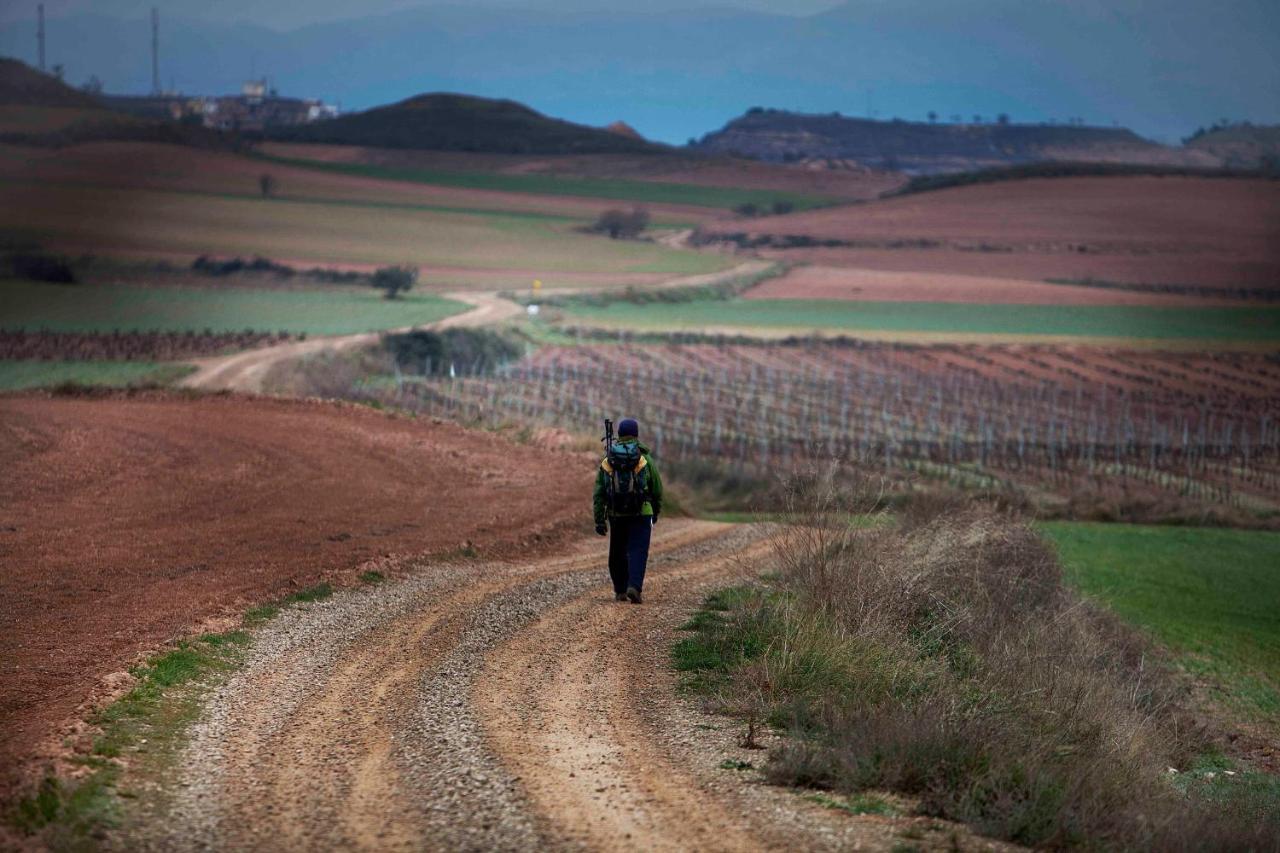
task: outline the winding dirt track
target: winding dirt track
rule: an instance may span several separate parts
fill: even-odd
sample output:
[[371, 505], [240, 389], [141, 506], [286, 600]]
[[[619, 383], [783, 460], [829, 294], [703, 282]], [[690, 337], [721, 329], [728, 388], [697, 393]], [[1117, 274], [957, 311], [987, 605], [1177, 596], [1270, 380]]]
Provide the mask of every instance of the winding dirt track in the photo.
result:
[[[374, 343], [386, 332], [370, 332], [341, 336], [316, 338], [250, 350], [229, 355], [191, 361], [198, 369], [179, 383], [184, 387], [213, 391], [224, 390], [258, 393], [264, 391], [264, 382], [271, 369], [278, 364], [327, 351], [341, 351]], [[473, 328], [501, 323], [522, 314], [522, 307], [493, 293], [476, 291], [451, 293], [444, 296], [471, 305], [470, 310], [421, 327], [425, 329]], [[738, 278], [757, 274], [772, 265], [758, 260], [745, 262], [725, 271], [671, 279], [650, 288], [659, 289], [712, 286]], [[586, 293], [587, 289], [549, 289], [543, 292], [548, 296], [570, 293]], [[405, 328], [388, 332], [405, 332], [411, 329]]]
[[[384, 332], [371, 332], [342, 336], [316, 338], [250, 350], [230, 355], [191, 361], [198, 369], [180, 383], [184, 387], [212, 390], [231, 390], [256, 393], [263, 390], [265, 378], [274, 365], [329, 350], [340, 351], [376, 342]], [[429, 325], [423, 328], [439, 329], [481, 326], [501, 322], [517, 315], [520, 307], [489, 292], [464, 293], [446, 294], [448, 298], [468, 304], [472, 309]], [[406, 328], [392, 331], [410, 331]]]
[[668, 657], [675, 630], [710, 586], [736, 576], [745, 556], [758, 566], [768, 551], [759, 531], [704, 522], [675, 521], [659, 527], [645, 606], [615, 603], [607, 583], [600, 540], [581, 543], [564, 556], [527, 563], [456, 563], [418, 566], [405, 581], [353, 592], [280, 618], [257, 640], [249, 665], [212, 697], [179, 766], [178, 797], [163, 819], [144, 819], [128, 831], [128, 846], [156, 849], [555, 849], [736, 850], [889, 846], [893, 827], [882, 821], [841, 817], [717, 766], [724, 757], [740, 755], [735, 732], [711, 725], [690, 700], [678, 699]]

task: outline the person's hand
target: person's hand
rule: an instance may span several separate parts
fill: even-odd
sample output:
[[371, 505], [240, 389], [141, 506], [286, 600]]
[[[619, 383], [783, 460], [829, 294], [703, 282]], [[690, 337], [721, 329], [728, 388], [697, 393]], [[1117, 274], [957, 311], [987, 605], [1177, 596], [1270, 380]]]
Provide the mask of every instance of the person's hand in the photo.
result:
[[600, 523], [595, 526], [595, 530], [598, 535], [603, 536], [607, 535], [607, 528], [606, 524]]

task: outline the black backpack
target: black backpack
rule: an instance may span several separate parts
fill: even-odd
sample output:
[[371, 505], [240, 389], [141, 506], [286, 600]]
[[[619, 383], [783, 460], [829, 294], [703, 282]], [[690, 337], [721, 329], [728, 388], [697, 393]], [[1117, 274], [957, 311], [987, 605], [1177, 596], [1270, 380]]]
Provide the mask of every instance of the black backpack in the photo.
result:
[[609, 507], [613, 515], [639, 515], [643, 505], [649, 498], [649, 475], [647, 465], [637, 442], [614, 443], [609, 446], [606, 458], [607, 465], [606, 470], [609, 476]]

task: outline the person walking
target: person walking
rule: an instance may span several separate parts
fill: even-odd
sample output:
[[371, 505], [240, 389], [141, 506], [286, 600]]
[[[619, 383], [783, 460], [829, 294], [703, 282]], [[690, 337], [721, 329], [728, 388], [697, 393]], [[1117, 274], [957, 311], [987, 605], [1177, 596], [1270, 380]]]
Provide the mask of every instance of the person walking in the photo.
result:
[[608, 566], [615, 593], [615, 600], [641, 604], [652, 528], [657, 523], [662, 507], [663, 488], [658, 470], [651, 457], [651, 451], [639, 441], [637, 420], [628, 418], [619, 422], [616, 440], [607, 445], [605, 456], [598, 468], [593, 496], [593, 509], [596, 533], [602, 536], [610, 534]]

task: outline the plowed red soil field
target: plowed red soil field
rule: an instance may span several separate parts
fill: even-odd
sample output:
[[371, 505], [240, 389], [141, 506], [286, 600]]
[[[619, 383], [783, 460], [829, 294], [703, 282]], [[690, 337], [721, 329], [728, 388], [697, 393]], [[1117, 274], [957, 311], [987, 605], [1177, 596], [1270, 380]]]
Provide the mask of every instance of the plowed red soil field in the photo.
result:
[[569, 454], [525, 447], [450, 424], [388, 416], [368, 409], [322, 403], [216, 396], [193, 398], [164, 394], [67, 398], [27, 395], [0, 396], [0, 657], [5, 668], [0, 687], [0, 800], [19, 782], [21, 770], [56, 748], [58, 732], [106, 675], [126, 668], [142, 654], [218, 616], [238, 615], [245, 606], [300, 590], [325, 579], [339, 581], [385, 555], [452, 552], [471, 542], [479, 553], [503, 558], [551, 548], [585, 516], [592, 464]]
[[853, 266], [884, 270], [939, 272], [1031, 279], [1088, 277], [1128, 283], [1274, 287], [1280, 280], [1280, 181], [1167, 177], [1099, 177], [1010, 181], [927, 192], [858, 205], [808, 211], [786, 216], [718, 223], [711, 227], [717, 232], [745, 232], [752, 235], [798, 235], [847, 242], [849, 246], [797, 249], [766, 249], [761, 253], [832, 266]]

